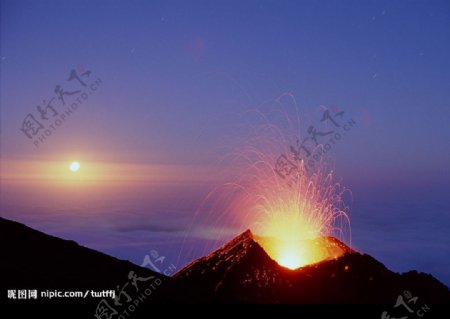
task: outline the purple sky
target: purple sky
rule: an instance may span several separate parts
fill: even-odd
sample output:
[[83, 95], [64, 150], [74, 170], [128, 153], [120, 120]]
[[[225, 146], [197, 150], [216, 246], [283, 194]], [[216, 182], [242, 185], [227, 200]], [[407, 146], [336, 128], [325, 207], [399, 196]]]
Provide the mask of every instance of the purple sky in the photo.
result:
[[[331, 150], [337, 175], [353, 193], [351, 215], [354, 247], [372, 255], [397, 272], [415, 269], [432, 273], [450, 285], [450, 196], [450, 63], [450, 4], [446, 1], [97, 1], [39, 1], [1, 0], [1, 216], [23, 222], [32, 227], [138, 263], [154, 248], [180, 267], [190, 259], [209, 251], [216, 244], [217, 228], [204, 226], [211, 220], [193, 217], [211, 188], [239, 172], [222, 160], [252, 134], [250, 127], [259, 123], [249, 111], [257, 109], [269, 115], [278, 98], [287, 92], [294, 97], [302, 117], [300, 132], [305, 135], [307, 126], [320, 123], [319, 106], [335, 106], [358, 124]], [[54, 91], [58, 84], [67, 94], [81, 89], [89, 94], [63, 122], [60, 117], [74, 102], [79, 94], [65, 95], [65, 106]], [[45, 128], [30, 139], [20, 129], [27, 114], [32, 114]], [[57, 116], [47, 107], [48, 120], [42, 119], [36, 107], [46, 105], [51, 99]], [[82, 166], [78, 177], [71, 176], [66, 167], [76, 159]], [[42, 143], [37, 138], [53, 123], [56, 128]], [[237, 230], [223, 225], [225, 238], [232, 238]], [[73, 69], [87, 87], [75, 79], [67, 81]], [[292, 99], [282, 99], [283, 106], [288, 107]], [[54, 121], [58, 118], [62, 121], [58, 127]]]

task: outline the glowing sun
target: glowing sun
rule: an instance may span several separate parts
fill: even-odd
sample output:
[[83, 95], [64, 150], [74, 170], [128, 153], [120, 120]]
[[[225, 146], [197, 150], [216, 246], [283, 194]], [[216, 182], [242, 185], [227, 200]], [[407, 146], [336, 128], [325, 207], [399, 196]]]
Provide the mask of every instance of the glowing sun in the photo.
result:
[[76, 172], [78, 171], [80, 167], [80, 163], [78, 162], [72, 162], [69, 167], [72, 172]]

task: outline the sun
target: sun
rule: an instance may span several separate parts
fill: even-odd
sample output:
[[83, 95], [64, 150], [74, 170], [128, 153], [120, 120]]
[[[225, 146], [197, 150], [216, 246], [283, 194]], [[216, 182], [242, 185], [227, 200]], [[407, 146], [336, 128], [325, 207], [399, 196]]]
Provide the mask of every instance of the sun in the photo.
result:
[[78, 171], [80, 167], [80, 163], [78, 162], [72, 162], [70, 165], [70, 169], [72, 172], [76, 172]]

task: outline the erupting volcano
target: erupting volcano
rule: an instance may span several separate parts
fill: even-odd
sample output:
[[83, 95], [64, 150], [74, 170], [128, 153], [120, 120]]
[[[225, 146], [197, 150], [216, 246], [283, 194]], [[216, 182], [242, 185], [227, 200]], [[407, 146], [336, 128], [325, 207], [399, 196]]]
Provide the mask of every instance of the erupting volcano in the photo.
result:
[[[263, 123], [258, 123], [252, 130], [254, 137], [246, 140], [231, 160], [237, 175], [234, 179], [215, 190], [208, 196], [207, 201], [214, 201], [213, 207], [203, 207], [198, 211], [209, 211], [207, 219], [216, 223], [216, 229], [250, 229], [255, 234], [254, 238], [264, 249], [267, 254], [281, 266], [291, 269], [295, 269], [322, 261], [337, 258], [343, 254], [342, 250], [330, 244], [325, 238], [333, 237], [351, 246], [351, 232], [348, 203], [351, 198], [351, 192], [336, 181], [334, 173], [324, 156], [323, 145], [313, 145], [308, 162], [301, 158], [298, 143], [302, 139], [298, 133], [301, 127], [299, 114], [294, 100], [295, 116], [289, 116], [289, 112], [282, 108], [276, 108], [278, 115], [270, 116], [257, 112], [258, 117], [262, 119]], [[276, 124], [267, 119], [279, 119], [281, 114], [281, 123]], [[285, 98], [294, 99], [289, 95], [283, 95], [278, 100]]]
[[[292, 270], [279, 265], [279, 261], [273, 260], [259, 243], [267, 239], [258, 237], [248, 230], [207, 256], [197, 259], [178, 272], [174, 277], [173, 288], [171, 298], [180, 302], [199, 303], [321, 303], [334, 304], [343, 303], [388, 304], [394, 302], [400, 293], [409, 290], [420, 295], [424, 301], [434, 303], [450, 303], [450, 293], [447, 287], [429, 275], [413, 271], [400, 275], [389, 270], [384, 265], [368, 255], [358, 253], [333, 237], [321, 237], [308, 243], [306, 246], [319, 254], [318, 259], [327, 259]], [[271, 245], [270, 238], [267, 245]], [[314, 262], [311, 258], [308, 262]]]
[[257, 219], [254, 231], [261, 236], [255, 238], [268, 254], [282, 266], [292, 269], [329, 259], [338, 257], [342, 255], [342, 250], [329, 244], [325, 237], [334, 235], [343, 237], [344, 231], [343, 225], [350, 225], [343, 198], [346, 190], [338, 184], [333, 182], [333, 171], [323, 175], [321, 168], [312, 174], [308, 174], [303, 163], [299, 163], [298, 170], [289, 184], [281, 182], [276, 185], [265, 183], [258, 184], [253, 191], [258, 194], [255, 207]]

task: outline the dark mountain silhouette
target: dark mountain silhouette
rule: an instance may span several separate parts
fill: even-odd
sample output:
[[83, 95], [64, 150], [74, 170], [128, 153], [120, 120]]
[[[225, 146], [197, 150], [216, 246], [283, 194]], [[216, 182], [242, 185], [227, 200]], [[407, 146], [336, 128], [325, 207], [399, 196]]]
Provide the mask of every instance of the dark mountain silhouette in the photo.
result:
[[[321, 244], [343, 256], [293, 270], [284, 268], [270, 258], [250, 231], [245, 232], [210, 254], [191, 263], [178, 272], [173, 278], [169, 278], [128, 262], [117, 259], [81, 246], [72, 241], [63, 240], [45, 234], [18, 223], [0, 218], [0, 294], [0, 302], [5, 301], [7, 289], [72, 290], [83, 290], [87, 289], [100, 290], [115, 289], [128, 281], [129, 272], [133, 271], [141, 277], [154, 276], [165, 283], [144, 300], [135, 313], [135, 317], [142, 317], [154, 311], [153, 303], [276, 303], [348, 304], [365, 303], [394, 305], [398, 296], [409, 290], [413, 296], [417, 296], [422, 303], [432, 304], [439, 303], [450, 303], [450, 293], [448, 288], [430, 275], [413, 271], [402, 274], [394, 273], [370, 256], [356, 252], [334, 238], [326, 237], [320, 239]], [[79, 318], [91, 318], [99, 299], [88, 299], [53, 300], [39, 299], [35, 303], [43, 302], [80, 304], [90, 303], [88, 308], [78, 309]], [[128, 306], [127, 300], [122, 299], [122, 307]], [[12, 301], [17, 305], [24, 304], [24, 301]], [[70, 311], [77, 310], [72, 306]]]
[[[167, 280], [168, 278], [147, 268], [140, 267], [128, 261], [124, 261], [81, 246], [73, 241], [63, 240], [32, 229], [22, 224], [1, 218], [0, 219], [0, 302], [7, 298], [6, 290], [17, 289], [36, 289], [40, 291], [52, 290], [79, 291], [91, 290], [98, 291], [115, 289], [129, 281], [128, 275], [132, 270], [137, 276], [147, 278], [153, 276], [162, 280]], [[60, 299], [56, 298], [51, 300], [40, 298], [34, 302], [63, 302], [84, 303], [98, 303], [99, 299]], [[26, 302], [23, 300], [15, 300], [19, 303]]]
[[177, 273], [174, 278], [177, 286], [182, 295], [195, 296], [194, 302], [235, 303], [275, 303], [352, 304], [356, 303], [373, 304], [394, 304], [398, 296], [407, 291], [427, 303], [450, 303], [450, 293], [448, 288], [430, 275], [413, 271], [402, 274], [394, 273], [369, 255], [357, 253], [335, 238], [321, 238], [322, 245], [326, 242], [329, 247], [337, 247], [343, 251], [342, 257], [303, 267], [296, 270], [286, 269], [270, 258], [254, 237], [252, 233], [248, 230], [209, 255], [193, 262]]

